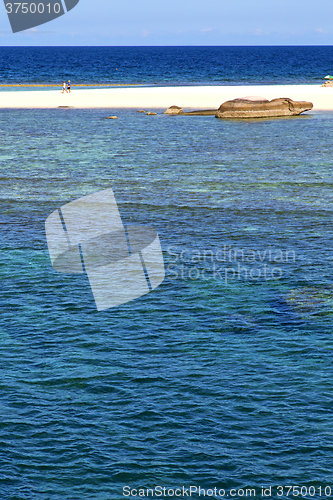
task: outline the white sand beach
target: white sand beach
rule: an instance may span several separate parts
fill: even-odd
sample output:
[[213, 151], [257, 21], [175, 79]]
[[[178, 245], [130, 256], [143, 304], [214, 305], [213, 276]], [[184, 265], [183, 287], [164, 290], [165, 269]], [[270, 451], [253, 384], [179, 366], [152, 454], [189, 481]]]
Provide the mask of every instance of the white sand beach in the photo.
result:
[[167, 108], [172, 105], [176, 105], [186, 109], [198, 109], [217, 108], [225, 101], [239, 97], [252, 96], [261, 96], [270, 100], [274, 98], [287, 97], [296, 100], [313, 102], [314, 110], [333, 110], [333, 87], [322, 87], [318, 85], [269, 85], [255, 86], [249, 85], [247, 86], [205, 86], [153, 87], [140, 87], [101, 89], [80, 89], [72, 88], [72, 94], [62, 94], [62, 90], [48, 90], [30, 91], [20, 90], [0, 92], [0, 108], [55, 108], [66, 106], [77, 108], [133, 108], [147, 110], [159, 108]]

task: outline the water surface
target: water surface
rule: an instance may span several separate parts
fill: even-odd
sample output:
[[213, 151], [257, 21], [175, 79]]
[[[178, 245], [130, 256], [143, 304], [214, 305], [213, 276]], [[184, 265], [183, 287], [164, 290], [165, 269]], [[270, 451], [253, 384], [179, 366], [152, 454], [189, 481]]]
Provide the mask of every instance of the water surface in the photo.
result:
[[[9, 500], [120, 500], [123, 486], [225, 488], [291, 484], [323, 486], [330, 484], [332, 453], [332, 392], [333, 388], [332, 295], [332, 113], [314, 113], [292, 119], [224, 121], [209, 117], [144, 116], [133, 110], [2, 110], [0, 147], [1, 205], [0, 275], [1, 279], [1, 465], [0, 496]], [[59, 274], [50, 265], [43, 224], [49, 214], [68, 201], [112, 186], [124, 223], [152, 225], [160, 235], [167, 271], [165, 282], [153, 293], [118, 308], [98, 313], [86, 278]], [[223, 248], [239, 251], [237, 259], [223, 260]], [[117, 113], [119, 120], [103, 120], [105, 116]]]

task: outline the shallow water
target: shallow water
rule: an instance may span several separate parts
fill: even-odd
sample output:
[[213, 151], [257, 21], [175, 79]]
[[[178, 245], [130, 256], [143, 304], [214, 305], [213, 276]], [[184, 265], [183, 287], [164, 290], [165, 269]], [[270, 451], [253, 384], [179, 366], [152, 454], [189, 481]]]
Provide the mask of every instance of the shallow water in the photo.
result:
[[[1, 397], [1, 457], [0, 491], [2, 498], [44, 500], [121, 499], [123, 486], [228, 488], [253, 487], [260, 491], [261, 485], [330, 485], [332, 460], [333, 318], [332, 260], [333, 163], [331, 149], [333, 113], [311, 113], [301, 117], [282, 119], [224, 121], [209, 117], [144, 116], [133, 110], [3, 110], [0, 115], [2, 134], [0, 140], [1, 188]], [[156, 291], [115, 309], [97, 313], [86, 277], [60, 274], [51, 268], [43, 227], [48, 214], [70, 200], [112, 186], [124, 222], [152, 226], [159, 232], [167, 271], [166, 280]], [[103, 120], [110, 114], [118, 114], [119, 120]]]

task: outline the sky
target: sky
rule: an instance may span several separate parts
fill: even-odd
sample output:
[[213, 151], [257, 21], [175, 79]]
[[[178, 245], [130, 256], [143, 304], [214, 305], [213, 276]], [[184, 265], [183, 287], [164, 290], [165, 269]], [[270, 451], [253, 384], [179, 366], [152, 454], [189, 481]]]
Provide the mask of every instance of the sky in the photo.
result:
[[4, 5], [0, 5], [0, 46], [66, 46], [74, 45], [138, 46], [173, 45], [333, 45], [333, 0], [327, 0], [162, 0], [81, 0], [76, 7], [61, 17], [41, 26], [16, 34], [12, 33]]

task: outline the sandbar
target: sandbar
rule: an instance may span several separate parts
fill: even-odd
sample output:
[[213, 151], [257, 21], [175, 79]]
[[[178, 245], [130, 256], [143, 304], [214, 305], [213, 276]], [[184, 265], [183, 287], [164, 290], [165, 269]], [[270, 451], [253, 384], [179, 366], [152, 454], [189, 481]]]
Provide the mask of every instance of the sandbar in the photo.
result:
[[146, 87], [142, 86], [134, 87], [99, 89], [79, 89], [74, 87], [71, 94], [62, 94], [62, 90], [50, 90], [26, 91], [22, 90], [0, 91], [0, 108], [25, 108], [29, 109], [69, 107], [78, 108], [107, 108], [111, 109], [120, 108], [130, 108], [147, 110], [167, 108], [172, 105], [176, 105], [186, 109], [197, 109], [218, 108], [223, 102], [240, 97], [251, 96], [261, 96], [270, 100], [275, 98], [286, 97], [296, 100], [313, 102], [314, 110], [333, 110], [333, 87], [322, 87], [318, 85], [245, 85], [243, 86], [159, 86]]

